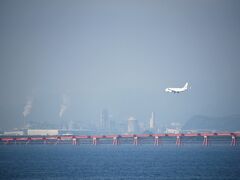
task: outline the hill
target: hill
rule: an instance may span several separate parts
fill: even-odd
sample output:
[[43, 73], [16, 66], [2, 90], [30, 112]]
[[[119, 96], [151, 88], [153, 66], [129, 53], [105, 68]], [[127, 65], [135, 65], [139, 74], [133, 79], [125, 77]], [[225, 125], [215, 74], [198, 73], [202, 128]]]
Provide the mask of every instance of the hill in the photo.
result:
[[207, 130], [226, 131], [240, 131], [240, 115], [229, 116], [223, 117], [211, 117], [198, 115], [193, 117], [186, 122], [183, 127], [183, 130], [199, 130], [199, 129], [203, 130]]

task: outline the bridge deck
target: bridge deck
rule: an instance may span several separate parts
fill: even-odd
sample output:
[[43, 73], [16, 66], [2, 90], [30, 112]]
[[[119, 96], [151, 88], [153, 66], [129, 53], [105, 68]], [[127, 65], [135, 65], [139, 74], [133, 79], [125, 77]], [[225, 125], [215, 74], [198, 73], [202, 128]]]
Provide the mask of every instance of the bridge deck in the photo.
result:
[[136, 145], [139, 143], [139, 139], [147, 139], [152, 138], [154, 143], [154, 145], [158, 145], [161, 143], [160, 138], [161, 140], [168, 137], [172, 138], [176, 137], [176, 145], [181, 145], [183, 140], [181, 139], [184, 139], [194, 137], [202, 137], [203, 139], [203, 145], [208, 145], [209, 143], [209, 137], [227, 137], [231, 138], [231, 143], [229, 143], [233, 146], [237, 145], [237, 140], [240, 135], [240, 132], [220, 132], [218, 133], [194, 133], [166, 134], [136, 134], [128, 135], [130, 134], [119, 135], [115, 134], [111, 135], [69, 135], [47, 136], [6, 136], [0, 137], [0, 142], [7, 144], [13, 143], [22, 142], [28, 143], [36, 141], [43, 141], [41, 142], [46, 143], [49, 141], [53, 141], [57, 143], [61, 141], [71, 141], [74, 145], [79, 143], [82, 140], [92, 140], [92, 144], [96, 145], [97, 144], [99, 140], [108, 139], [112, 140], [112, 144], [116, 145], [119, 144], [120, 138], [121, 140], [132, 139], [132, 143]]

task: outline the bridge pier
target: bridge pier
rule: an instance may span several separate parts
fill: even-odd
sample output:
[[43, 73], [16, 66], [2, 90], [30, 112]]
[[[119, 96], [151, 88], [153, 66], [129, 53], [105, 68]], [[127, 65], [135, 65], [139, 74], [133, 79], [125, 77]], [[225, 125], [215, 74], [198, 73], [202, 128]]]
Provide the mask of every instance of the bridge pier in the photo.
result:
[[232, 136], [231, 146], [236, 146], [237, 145], [236, 136]]
[[208, 136], [204, 136], [203, 144], [201, 145], [205, 146], [208, 146], [209, 144]]
[[78, 138], [74, 137], [72, 139], [72, 145], [77, 145], [77, 139]]
[[93, 143], [93, 145], [97, 145], [98, 139], [95, 137], [93, 137], [92, 145]]
[[119, 145], [119, 138], [117, 137], [113, 137], [113, 145]]
[[61, 139], [61, 137], [57, 137], [57, 142], [56, 140], [55, 144], [59, 144]]
[[159, 136], [155, 136], [154, 145], [154, 146], [158, 146], [160, 143], [160, 137]]
[[29, 144], [31, 140], [31, 138], [28, 138], [26, 143], [24, 144]]
[[139, 137], [135, 136], [133, 138], [133, 145], [137, 145], [136, 146], [138, 145], [138, 138]]
[[47, 140], [44, 136], [43, 140], [43, 144], [47, 144]]
[[178, 146], [182, 145], [181, 138], [182, 137], [178, 136], [176, 138], [176, 145]]

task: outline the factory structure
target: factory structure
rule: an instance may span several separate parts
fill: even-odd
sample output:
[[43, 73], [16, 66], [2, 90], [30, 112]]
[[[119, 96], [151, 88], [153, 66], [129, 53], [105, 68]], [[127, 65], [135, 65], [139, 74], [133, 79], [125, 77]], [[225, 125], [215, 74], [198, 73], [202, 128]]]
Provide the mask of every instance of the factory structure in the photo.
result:
[[55, 129], [49, 130], [41, 129], [43, 130], [39, 129], [28, 129], [27, 132], [27, 134], [32, 136], [37, 135], [49, 136], [58, 135], [59, 134], [59, 130]]

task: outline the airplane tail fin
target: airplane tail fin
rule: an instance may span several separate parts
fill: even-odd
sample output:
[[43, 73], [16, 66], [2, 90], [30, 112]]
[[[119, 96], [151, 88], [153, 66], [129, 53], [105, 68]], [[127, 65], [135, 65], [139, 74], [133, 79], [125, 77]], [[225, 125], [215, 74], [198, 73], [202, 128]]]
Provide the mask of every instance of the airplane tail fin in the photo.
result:
[[185, 86], [184, 84], [184, 89], [187, 89], [188, 87], [188, 82], [186, 82]]

